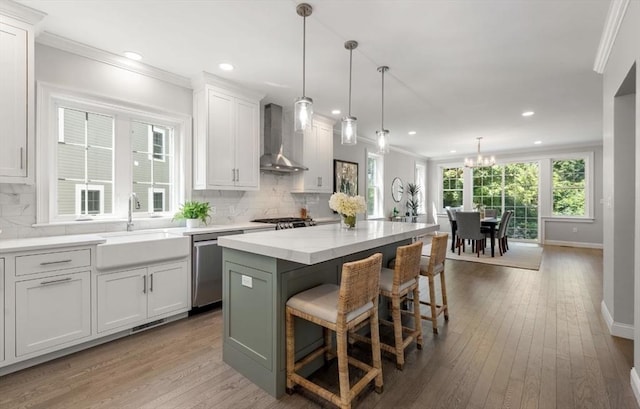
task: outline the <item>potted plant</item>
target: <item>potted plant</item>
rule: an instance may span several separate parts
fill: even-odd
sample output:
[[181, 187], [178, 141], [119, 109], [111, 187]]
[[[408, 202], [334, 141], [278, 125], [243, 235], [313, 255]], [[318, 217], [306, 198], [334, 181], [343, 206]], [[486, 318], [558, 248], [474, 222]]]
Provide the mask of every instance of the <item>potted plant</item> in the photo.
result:
[[199, 220], [206, 225], [210, 218], [209, 213], [211, 210], [210, 202], [187, 201], [181, 205], [178, 212], [174, 215], [174, 219], [178, 220], [185, 219], [186, 221], [187, 228], [197, 227]]
[[410, 198], [407, 202], [407, 208], [410, 213], [411, 218], [412, 216], [412, 221], [417, 221], [418, 210], [419, 206], [419, 197], [418, 195], [420, 191], [420, 186], [416, 184], [412, 183], [408, 183], [406, 190]]

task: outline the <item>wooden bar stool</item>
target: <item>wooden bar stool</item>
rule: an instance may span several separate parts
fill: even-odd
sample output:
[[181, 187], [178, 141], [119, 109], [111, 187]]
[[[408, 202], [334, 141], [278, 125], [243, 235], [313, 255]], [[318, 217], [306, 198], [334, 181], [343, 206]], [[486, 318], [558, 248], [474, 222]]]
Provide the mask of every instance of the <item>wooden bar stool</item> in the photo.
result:
[[[420, 299], [420, 303], [431, 307], [431, 316], [422, 315], [421, 317], [432, 322], [433, 331], [436, 335], [438, 332], [437, 323], [439, 314], [444, 314], [445, 321], [449, 320], [448, 311], [448, 306], [445, 279], [445, 265], [447, 246], [448, 234], [441, 234], [443, 235], [433, 236], [432, 240], [430, 257], [423, 257], [420, 266], [420, 274], [428, 278], [429, 294], [429, 303]], [[442, 305], [437, 305], [436, 301], [434, 277], [439, 274], [440, 276], [442, 301]]]
[[[422, 329], [419, 303], [413, 303], [413, 312], [400, 308], [410, 292], [414, 300], [419, 300], [419, 285], [421, 254], [423, 242], [419, 241], [412, 244], [398, 247], [396, 251], [396, 257], [389, 263], [391, 268], [382, 268], [380, 279], [380, 295], [389, 298], [391, 302], [391, 309], [392, 321], [381, 319], [380, 322], [394, 327], [394, 346], [381, 342], [381, 349], [394, 354], [396, 358], [396, 368], [402, 370], [405, 362], [404, 351], [409, 344], [415, 340], [418, 349], [422, 349]], [[402, 314], [412, 314], [414, 318], [413, 328], [403, 327], [401, 318]], [[369, 339], [353, 332], [350, 336], [359, 341], [370, 342]], [[403, 339], [403, 332], [408, 335]]]
[[[382, 253], [377, 253], [365, 259], [343, 264], [341, 283], [339, 287], [334, 284], [322, 284], [293, 296], [286, 302], [286, 356], [287, 392], [291, 393], [295, 385], [299, 385], [338, 406], [342, 409], [350, 409], [352, 400], [374, 379], [376, 392], [382, 392], [383, 385], [378, 320], [378, 291], [382, 257]], [[297, 371], [323, 354], [327, 355], [332, 352], [338, 358], [339, 386], [339, 395], [332, 392], [300, 376]], [[323, 326], [325, 344], [296, 362], [295, 357], [295, 347], [294, 316]], [[369, 320], [372, 339], [372, 355], [373, 367], [347, 355], [348, 331], [366, 320]], [[349, 380], [349, 364], [365, 371], [363, 377], [352, 387]], [[332, 350], [330, 334], [327, 330], [336, 331], [337, 353]]]

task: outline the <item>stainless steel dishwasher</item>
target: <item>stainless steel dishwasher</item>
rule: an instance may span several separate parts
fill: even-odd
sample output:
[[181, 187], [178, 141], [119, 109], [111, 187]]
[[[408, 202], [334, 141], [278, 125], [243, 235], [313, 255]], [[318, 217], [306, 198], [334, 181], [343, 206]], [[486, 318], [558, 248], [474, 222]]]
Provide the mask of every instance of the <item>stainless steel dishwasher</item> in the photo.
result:
[[193, 247], [192, 286], [192, 307], [202, 307], [222, 300], [222, 250], [217, 243], [217, 238], [221, 236], [238, 234], [242, 234], [243, 230], [214, 233], [198, 234], [193, 236]]

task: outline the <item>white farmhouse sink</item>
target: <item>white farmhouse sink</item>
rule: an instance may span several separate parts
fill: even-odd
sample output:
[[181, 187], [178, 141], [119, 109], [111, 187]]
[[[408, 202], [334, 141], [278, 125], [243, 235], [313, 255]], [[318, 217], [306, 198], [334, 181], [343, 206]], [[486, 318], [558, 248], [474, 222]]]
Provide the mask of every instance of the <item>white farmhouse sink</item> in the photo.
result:
[[108, 270], [123, 267], [149, 264], [174, 259], [187, 257], [190, 253], [190, 238], [182, 235], [176, 235], [161, 231], [137, 231], [133, 232], [119, 232], [98, 234], [106, 239], [106, 243], [97, 245], [96, 265], [98, 270]]

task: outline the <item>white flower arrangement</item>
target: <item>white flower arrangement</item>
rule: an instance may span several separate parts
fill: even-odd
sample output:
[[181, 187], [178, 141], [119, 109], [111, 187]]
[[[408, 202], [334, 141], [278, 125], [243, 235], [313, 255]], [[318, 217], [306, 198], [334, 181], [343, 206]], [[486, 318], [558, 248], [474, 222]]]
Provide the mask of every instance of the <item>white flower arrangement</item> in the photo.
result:
[[354, 216], [359, 213], [364, 213], [366, 210], [366, 202], [362, 196], [349, 196], [344, 193], [338, 192], [331, 195], [329, 202], [329, 207], [340, 214], [346, 216]]

